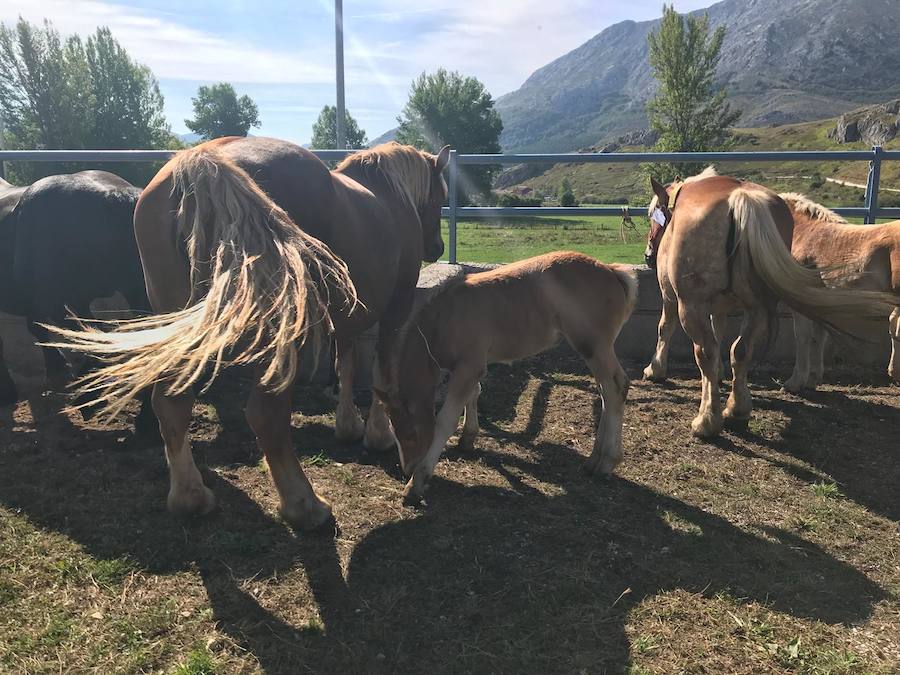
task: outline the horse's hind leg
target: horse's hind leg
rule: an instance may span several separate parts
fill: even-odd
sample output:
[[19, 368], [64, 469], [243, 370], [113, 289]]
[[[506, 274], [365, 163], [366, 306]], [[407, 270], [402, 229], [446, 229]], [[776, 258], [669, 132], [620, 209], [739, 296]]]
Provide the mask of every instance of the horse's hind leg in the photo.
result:
[[745, 425], [749, 419], [752, 411], [752, 399], [748, 383], [748, 372], [753, 355], [754, 347], [759, 338], [765, 333], [768, 327], [768, 313], [764, 307], [758, 306], [747, 310], [741, 328], [740, 334], [733, 344], [731, 350], [731, 360], [733, 375], [732, 389], [723, 414], [731, 425]]
[[900, 308], [895, 308], [890, 317], [890, 334], [892, 342], [892, 350], [891, 357], [888, 368], [888, 376], [895, 382], [900, 383]]
[[719, 373], [721, 361], [718, 342], [712, 324], [708, 303], [700, 303], [695, 306], [689, 306], [682, 301], [679, 307], [681, 321], [683, 328], [694, 344], [695, 359], [701, 372], [702, 392], [699, 413], [692, 423], [692, 432], [699, 437], [712, 437], [720, 432], [723, 424], [721, 406], [719, 395]]
[[[380, 396], [373, 395], [366, 423], [363, 444], [366, 449], [377, 452], [384, 452], [396, 446], [396, 441], [386, 407]], [[384, 390], [387, 385], [381, 373], [380, 356], [375, 359], [373, 370], [373, 388]]]
[[674, 332], [677, 327], [678, 303], [676, 299], [667, 299], [664, 293], [661, 317], [658, 327], [658, 340], [655, 353], [650, 363], [643, 371], [644, 378], [657, 382], [662, 382], [667, 378], [668, 356], [671, 342]]
[[256, 436], [259, 448], [264, 456], [280, 499], [279, 512], [287, 523], [297, 529], [313, 529], [331, 520], [332, 512], [329, 504], [317, 496], [301, 468], [294, 451], [290, 436], [291, 398], [290, 388], [280, 393], [272, 393], [257, 383], [252, 388], [245, 411], [248, 422]]
[[353, 387], [356, 351], [354, 340], [345, 338], [336, 338], [336, 369], [338, 373], [339, 385], [339, 399], [336, 411], [335, 435], [338, 441], [345, 442], [357, 441], [362, 438], [365, 431], [364, 423], [353, 400]]
[[812, 346], [812, 340], [813, 322], [806, 317], [796, 312], [792, 312], [795, 341], [795, 365], [791, 376], [784, 384], [784, 389], [790, 392], [798, 393], [809, 386], [810, 372], [810, 361]]
[[473, 448], [475, 439], [479, 432], [479, 425], [477, 405], [482, 389], [481, 383], [477, 383], [474, 388], [470, 397], [465, 406], [463, 431], [460, 437], [459, 443], [459, 447], [465, 450], [469, 450]]
[[184, 516], [202, 515], [211, 511], [216, 504], [212, 493], [203, 483], [202, 478], [194, 462], [188, 432], [188, 428], [191, 420], [194, 395], [191, 389], [177, 395], [167, 395], [165, 392], [170, 383], [164, 381], [154, 384], [152, 395], [152, 406], [159, 422], [159, 428], [165, 447], [165, 451], [170, 473], [170, 488], [167, 501], [168, 509], [174, 514]]
[[596, 433], [593, 450], [584, 467], [587, 472], [610, 474], [621, 460], [623, 454], [622, 439], [622, 430], [624, 410], [629, 386], [629, 380], [611, 347], [608, 346], [586, 360], [599, 388], [603, 406], [601, 417]]
[[824, 371], [825, 349], [828, 339], [828, 334], [826, 329], [820, 322], [813, 322], [811, 328], [810, 365], [810, 373], [808, 382], [808, 386], [813, 390], [824, 381]]
[[2, 339], [0, 339], [0, 406], [5, 406], [15, 404], [18, 399], [18, 392], [15, 384], [8, 370], [4, 356]]

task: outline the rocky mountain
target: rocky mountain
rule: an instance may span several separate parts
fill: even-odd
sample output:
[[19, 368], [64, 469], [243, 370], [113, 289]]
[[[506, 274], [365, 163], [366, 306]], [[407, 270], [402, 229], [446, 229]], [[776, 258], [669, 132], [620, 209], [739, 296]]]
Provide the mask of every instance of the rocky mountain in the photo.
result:
[[900, 131], [900, 98], [883, 104], [866, 107], [841, 115], [835, 126], [829, 133], [829, 137], [841, 143], [851, 143], [861, 141], [871, 145], [883, 145], [897, 136]]
[[[900, 0], [725, 0], [705, 9], [713, 26], [727, 26], [718, 75], [736, 107], [743, 111], [740, 126], [764, 126], [832, 117], [866, 104], [900, 96]], [[647, 126], [644, 105], [653, 92], [654, 82], [647, 61], [647, 36], [659, 23], [626, 21], [609, 27], [584, 44], [533, 73], [519, 89], [499, 98], [496, 104], [505, 124], [501, 142], [505, 151], [570, 151]]]

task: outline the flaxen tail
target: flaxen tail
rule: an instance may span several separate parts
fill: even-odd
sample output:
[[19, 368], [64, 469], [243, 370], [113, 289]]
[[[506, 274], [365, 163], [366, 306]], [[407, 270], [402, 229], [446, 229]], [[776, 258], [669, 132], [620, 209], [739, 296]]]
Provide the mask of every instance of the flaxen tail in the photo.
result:
[[631, 316], [637, 304], [638, 298], [638, 279], [636, 270], [632, 265], [616, 264], [606, 265], [613, 271], [621, 285], [625, 294], [626, 304], [625, 311], [619, 331]]
[[839, 332], [860, 337], [859, 321], [883, 322], [899, 301], [892, 294], [872, 291], [825, 288], [818, 271], [801, 266], [792, 256], [782, 239], [770, 210], [778, 198], [774, 194], [755, 188], [742, 186], [732, 191], [728, 201], [736, 228], [735, 271], [748, 270], [751, 265], [769, 288], [794, 310], [827, 324]]
[[297, 348], [309, 339], [318, 350], [331, 326], [328, 311], [329, 302], [343, 303], [351, 308], [358, 300], [346, 266], [323, 242], [302, 232], [283, 209], [276, 205], [241, 168], [215, 151], [201, 147], [178, 154], [173, 163], [173, 195], [178, 196], [177, 229], [182, 241], [186, 242], [194, 292], [203, 296], [181, 311], [116, 323], [115, 330], [106, 332], [86, 327], [78, 331], [54, 329], [66, 342], [55, 346], [96, 355], [108, 363], [79, 381], [79, 389], [94, 399], [85, 405], [100, 405], [111, 419], [144, 388], [162, 380], [171, 380], [168, 392], [177, 395], [192, 386], [212, 367], [210, 382], [225, 364], [256, 364], [263, 368], [261, 383], [278, 392], [291, 385], [298, 367]]

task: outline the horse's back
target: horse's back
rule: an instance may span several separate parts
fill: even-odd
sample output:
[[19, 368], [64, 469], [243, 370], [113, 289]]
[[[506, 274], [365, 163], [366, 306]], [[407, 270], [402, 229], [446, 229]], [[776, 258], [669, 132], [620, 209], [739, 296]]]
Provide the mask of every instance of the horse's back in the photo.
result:
[[94, 299], [120, 291], [134, 301], [142, 296], [142, 277], [132, 227], [132, 217], [140, 190], [118, 176], [102, 171], [88, 171], [79, 173], [50, 176], [38, 180], [23, 193], [15, 212], [15, 242], [12, 281], [21, 313], [37, 313], [44, 318], [65, 312], [65, 305], [83, 307]]

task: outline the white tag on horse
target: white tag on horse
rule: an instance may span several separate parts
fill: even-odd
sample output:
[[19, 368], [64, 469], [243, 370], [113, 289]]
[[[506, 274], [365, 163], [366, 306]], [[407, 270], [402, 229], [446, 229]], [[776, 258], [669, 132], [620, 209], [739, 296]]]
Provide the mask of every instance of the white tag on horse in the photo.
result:
[[661, 209], [657, 207], [653, 211], [651, 215], [651, 219], [657, 223], [663, 228], [666, 224], [666, 219], [665, 215]]

